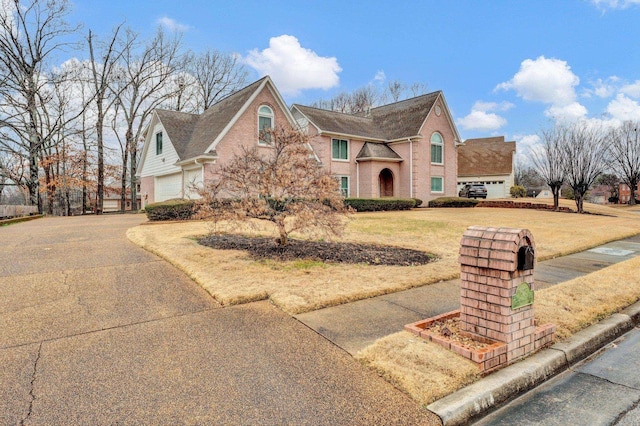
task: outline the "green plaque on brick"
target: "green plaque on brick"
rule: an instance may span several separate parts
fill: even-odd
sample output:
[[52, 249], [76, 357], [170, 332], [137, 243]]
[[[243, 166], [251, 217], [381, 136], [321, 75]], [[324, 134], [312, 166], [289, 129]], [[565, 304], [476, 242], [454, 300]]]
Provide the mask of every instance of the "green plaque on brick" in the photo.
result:
[[512, 302], [511, 306], [513, 310], [529, 305], [533, 304], [534, 298], [534, 293], [530, 287], [527, 283], [523, 282], [517, 288], [515, 293], [512, 297]]

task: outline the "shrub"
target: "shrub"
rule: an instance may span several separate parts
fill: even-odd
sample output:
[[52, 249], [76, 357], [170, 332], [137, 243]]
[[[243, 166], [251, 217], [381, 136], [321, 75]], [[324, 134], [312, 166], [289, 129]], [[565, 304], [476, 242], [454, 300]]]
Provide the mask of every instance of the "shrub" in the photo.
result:
[[511, 186], [510, 191], [511, 197], [516, 198], [521, 198], [526, 197], [527, 193], [526, 189], [524, 186], [520, 185], [513, 185], [515, 186]]
[[407, 210], [416, 207], [416, 199], [401, 199], [379, 198], [370, 199], [360, 198], [348, 198], [344, 200], [345, 206], [350, 207], [359, 212], [383, 211], [398, 210]]
[[196, 213], [198, 209], [198, 204], [192, 200], [174, 199], [148, 205], [144, 209], [148, 219], [152, 221], [179, 220], [186, 220], [192, 218]]
[[428, 206], [433, 208], [452, 207], [458, 208], [459, 207], [474, 207], [479, 201], [475, 199], [464, 198], [456, 197], [441, 197], [429, 201]]
[[415, 205], [416, 208], [421, 206], [423, 204], [423, 200], [417, 198], [413, 198], [413, 200], [414, 200], [416, 204]]

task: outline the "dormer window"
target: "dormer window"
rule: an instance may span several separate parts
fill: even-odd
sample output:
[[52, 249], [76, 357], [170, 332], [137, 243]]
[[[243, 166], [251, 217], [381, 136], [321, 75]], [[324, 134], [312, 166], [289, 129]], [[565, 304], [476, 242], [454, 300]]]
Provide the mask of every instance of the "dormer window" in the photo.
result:
[[268, 134], [263, 134], [263, 131], [273, 128], [274, 115], [273, 110], [268, 106], [264, 105], [259, 107], [258, 114], [258, 119], [259, 145], [266, 145], [270, 142]]
[[163, 135], [162, 132], [158, 132], [157, 134], [156, 132], [156, 155], [160, 155], [162, 154], [163, 146], [162, 140]]

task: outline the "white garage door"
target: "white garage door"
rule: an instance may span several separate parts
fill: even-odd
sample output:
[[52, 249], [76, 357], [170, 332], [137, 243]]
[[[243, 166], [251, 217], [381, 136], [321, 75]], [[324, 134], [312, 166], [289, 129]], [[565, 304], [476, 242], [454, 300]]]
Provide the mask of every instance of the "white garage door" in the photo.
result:
[[508, 198], [510, 194], [506, 194], [505, 191], [504, 181], [486, 181], [485, 185], [487, 189], [487, 198]]
[[185, 198], [194, 199], [200, 198], [198, 190], [202, 188], [202, 167], [197, 169], [187, 170], [184, 171], [184, 190]]
[[182, 174], [180, 171], [179, 173], [157, 177], [156, 176], [154, 187], [155, 188], [154, 201], [159, 202], [164, 201], [169, 199], [180, 198], [182, 197]]

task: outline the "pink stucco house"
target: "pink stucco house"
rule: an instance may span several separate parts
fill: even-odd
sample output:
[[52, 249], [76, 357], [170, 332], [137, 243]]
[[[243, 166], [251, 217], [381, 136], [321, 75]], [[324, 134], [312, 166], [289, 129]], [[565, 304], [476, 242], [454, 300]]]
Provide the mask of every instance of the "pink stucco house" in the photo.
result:
[[436, 92], [372, 109], [365, 114], [345, 114], [296, 105], [288, 108], [271, 79], [267, 76], [218, 102], [201, 115], [162, 110], [155, 111], [149, 124], [138, 170], [140, 178], [143, 207], [150, 203], [176, 198], [198, 198], [196, 188], [206, 182], [215, 169], [240, 153], [240, 147], [256, 146], [267, 151], [270, 147], [259, 140], [260, 129], [267, 127], [290, 126], [308, 132], [311, 145], [320, 163], [339, 179], [345, 196], [366, 198], [375, 197], [413, 197], [427, 200], [441, 196], [456, 196], [457, 149], [460, 139], [442, 93]]

